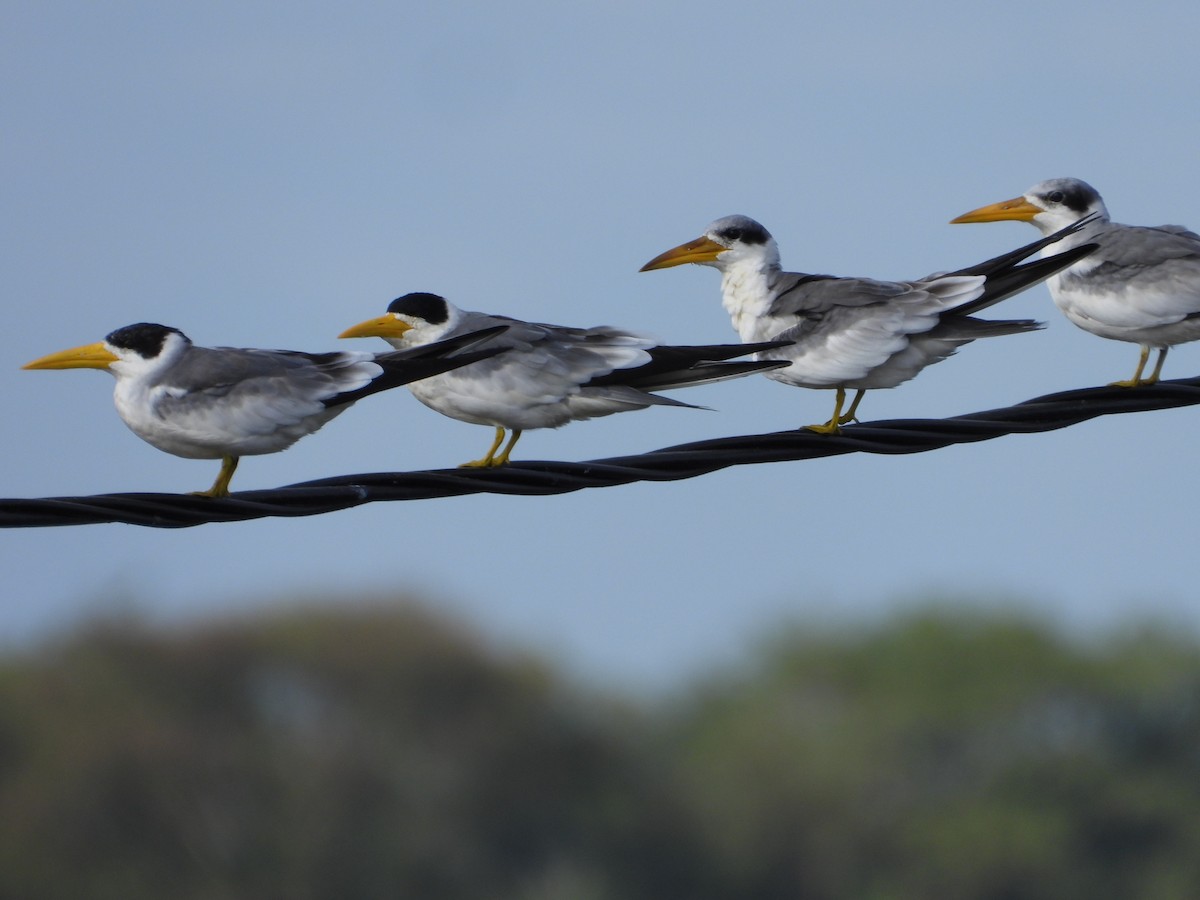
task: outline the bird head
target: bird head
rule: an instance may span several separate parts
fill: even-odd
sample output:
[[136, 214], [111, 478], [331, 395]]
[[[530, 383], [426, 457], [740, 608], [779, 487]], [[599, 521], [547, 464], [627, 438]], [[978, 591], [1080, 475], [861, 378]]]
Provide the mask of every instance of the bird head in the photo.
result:
[[1043, 234], [1050, 234], [1095, 213], [1098, 221], [1109, 221], [1108, 212], [1098, 192], [1086, 182], [1072, 178], [1056, 178], [1037, 183], [1022, 196], [977, 208], [950, 221], [954, 224], [1012, 220], [1032, 222]]
[[339, 338], [380, 337], [397, 349], [423, 345], [440, 339], [451, 331], [458, 323], [461, 312], [444, 298], [430, 293], [418, 292], [404, 295], [392, 301], [384, 315], [360, 323], [341, 333]]
[[640, 271], [646, 271], [691, 263], [713, 266], [723, 271], [737, 264], [749, 263], [760, 268], [779, 267], [779, 252], [773, 237], [760, 223], [744, 215], [729, 215], [716, 220], [710, 224], [701, 237], [666, 251], [645, 264]]
[[23, 369], [51, 369], [90, 368], [106, 370], [117, 376], [130, 376], [145, 373], [167, 366], [191, 344], [190, 340], [176, 328], [150, 323], [138, 323], [114, 330], [102, 341], [53, 353], [26, 364]]

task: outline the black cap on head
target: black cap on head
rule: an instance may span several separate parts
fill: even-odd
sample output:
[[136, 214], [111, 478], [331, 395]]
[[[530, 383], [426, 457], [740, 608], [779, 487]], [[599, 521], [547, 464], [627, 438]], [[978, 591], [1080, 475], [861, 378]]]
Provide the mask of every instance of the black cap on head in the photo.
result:
[[135, 352], [146, 359], [151, 359], [159, 355], [168, 336], [173, 333], [178, 335], [190, 343], [184, 334], [178, 329], [153, 323], [138, 323], [120, 328], [107, 335], [106, 340], [111, 346]]
[[772, 238], [766, 228], [756, 221], [746, 216], [736, 215], [726, 217], [714, 223], [713, 233], [723, 242], [731, 245], [738, 242], [751, 245], [764, 245]]
[[442, 324], [448, 320], [449, 314], [446, 300], [442, 297], [431, 293], [421, 292], [414, 292], [402, 296], [390, 302], [387, 312], [404, 315], [424, 321], [430, 324]]
[[1060, 204], [1081, 216], [1100, 200], [1100, 195], [1090, 184], [1074, 178], [1051, 179], [1039, 185], [1039, 196], [1050, 204]]

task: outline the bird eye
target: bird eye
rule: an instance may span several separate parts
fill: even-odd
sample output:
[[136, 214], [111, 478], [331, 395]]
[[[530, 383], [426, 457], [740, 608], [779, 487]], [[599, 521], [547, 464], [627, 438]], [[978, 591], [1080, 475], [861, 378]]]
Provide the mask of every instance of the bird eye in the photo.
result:
[[721, 236], [731, 243], [734, 243], [742, 240], [744, 236], [744, 231], [740, 228], [735, 227], [733, 228], [729, 228], [722, 232]]
[[1055, 190], [1046, 195], [1046, 200], [1051, 203], [1055, 204], [1062, 203], [1065, 198], [1065, 194], [1061, 191]]

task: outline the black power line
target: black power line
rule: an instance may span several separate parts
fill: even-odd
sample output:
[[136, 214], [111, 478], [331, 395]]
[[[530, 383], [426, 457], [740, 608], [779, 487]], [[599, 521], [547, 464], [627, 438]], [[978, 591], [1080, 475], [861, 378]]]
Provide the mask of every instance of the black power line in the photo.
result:
[[1014, 406], [944, 419], [884, 420], [849, 426], [837, 435], [821, 435], [802, 429], [701, 441], [636, 455], [574, 463], [541, 461], [518, 462], [494, 469], [453, 469], [340, 476], [275, 489], [239, 492], [220, 499], [161, 493], [126, 493], [76, 497], [0, 500], [0, 528], [119, 523], [168, 528], [277, 516], [309, 516], [379, 501], [428, 499], [479, 493], [545, 495], [645, 481], [670, 481], [695, 477], [731, 466], [821, 458], [849, 453], [902, 454], [924, 452], [955, 444], [987, 440], [1009, 434], [1053, 431], [1101, 416], [1200, 405], [1200, 378], [1167, 381], [1134, 389], [1111, 387], [1081, 389], [1044, 396]]

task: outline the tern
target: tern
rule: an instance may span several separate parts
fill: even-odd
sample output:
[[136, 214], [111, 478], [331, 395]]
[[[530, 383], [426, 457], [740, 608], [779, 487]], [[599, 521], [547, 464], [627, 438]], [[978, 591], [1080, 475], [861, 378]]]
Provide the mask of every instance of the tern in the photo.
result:
[[[411, 383], [408, 388], [421, 403], [453, 419], [495, 427], [495, 438], [485, 456], [462, 465], [479, 469], [504, 465], [524, 430], [561, 427], [569, 422], [655, 406], [699, 408], [650, 391], [715, 382], [784, 365], [777, 361], [725, 361], [761, 349], [780, 346], [779, 341], [760, 345], [664, 346], [646, 335], [611, 327], [578, 328], [529, 322], [505, 316], [462, 310], [437, 294], [409, 293], [391, 302], [385, 315], [358, 324], [341, 333], [340, 338], [381, 337], [396, 348], [417, 347], [478, 329], [504, 326], [508, 329], [491, 343], [506, 351], [478, 364]], [[506, 447], [498, 453], [507, 431], [512, 431]]]
[[112, 331], [103, 341], [50, 354], [25, 365], [25, 369], [93, 368], [106, 370], [116, 377], [114, 400], [119, 415], [134, 433], [160, 450], [185, 458], [222, 459], [220, 471], [212, 487], [196, 496], [225, 497], [240, 457], [278, 452], [314, 432], [362, 397], [483, 360], [503, 350], [500, 346], [472, 349], [505, 330], [495, 327], [410, 351], [380, 354], [340, 351], [325, 353], [195, 346], [179, 329], [152, 323], [138, 323]]
[[[975, 266], [908, 281], [892, 281], [783, 272], [777, 243], [764, 226], [745, 215], [731, 215], [712, 222], [701, 237], [660, 254], [642, 267], [642, 272], [694, 262], [721, 270], [723, 302], [742, 341], [789, 340], [789, 346], [756, 354], [756, 358], [784, 360], [789, 365], [766, 373], [767, 377], [793, 386], [837, 390], [833, 414], [826, 423], [805, 427], [817, 433], [834, 434], [854, 419], [866, 390], [894, 387], [914, 377], [920, 370], [953, 354], [959, 346], [978, 338], [1026, 332], [1043, 327], [1033, 320], [981, 320], [971, 315], [1033, 285], [1093, 251], [1089, 244], [1041, 261], [1019, 265], [1025, 258], [1064, 237], [1077, 226]], [[842, 412], [848, 388], [857, 391], [846, 413]]]
[[[1140, 344], [1140, 358], [1133, 378], [1114, 382], [1112, 386], [1131, 387], [1158, 382], [1169, 347], [1200, 338], [1200, 235], [1178, 225], [1132, 226], [1112, 222], [1100, 194], [1088, 184], [1075, 178], [1056, 178], [1038, 183], [1020, 197], [984, 206], [953, 219], [952, 224], [1009, 220], [1028, 221], [1045, 234], [1091, 216], [1090, 223], [1064, 241], [1064, 245], [1092, 240], [1101, 246], [1098, 251], [1049, 278], [1048, 287], [1057, 306], [1071, 322], [1094, 335]], [[1151, 348], [1159, 351], [1152, 374], [1142, 378]]]

